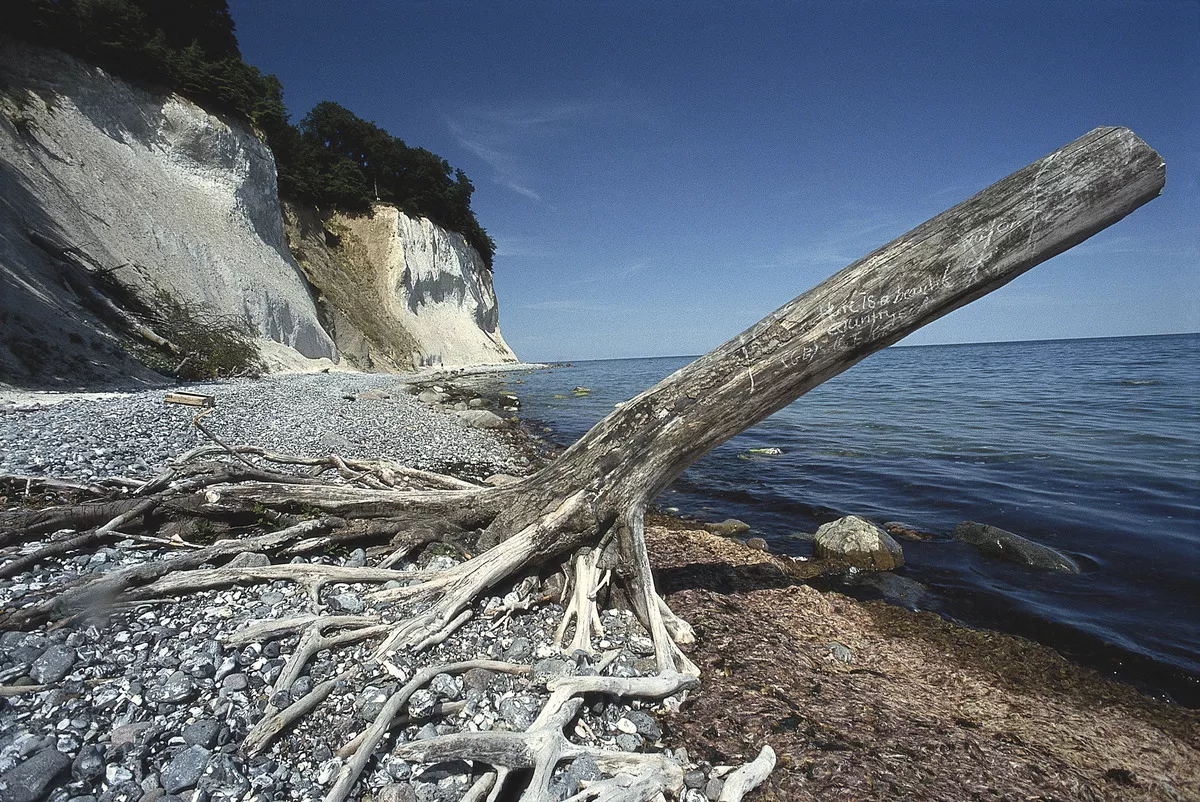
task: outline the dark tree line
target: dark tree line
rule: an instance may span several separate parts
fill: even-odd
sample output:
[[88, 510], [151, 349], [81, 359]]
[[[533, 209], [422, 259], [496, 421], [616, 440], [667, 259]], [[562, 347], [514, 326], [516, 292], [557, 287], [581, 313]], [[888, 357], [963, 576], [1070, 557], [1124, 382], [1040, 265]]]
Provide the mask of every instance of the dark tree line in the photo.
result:
[[293, 200], [355, 213], [369, 213], [373, 199], [394, 203], [409, 215], [426, 217], [445, 228], [462, 233], [491, 268], [495, 245], [469, 208], [474, 187], [465, 174], [426, 149], [409, 147], [400, 139], [333, 102], [318, 103], [296, 126], [290, 122], [279, 80], [246, 63], [240, 53], [226, 0], [5, 0], [8, 33], [23, 39], [64, 50], [136, 83], [180, 93], [208, 109], [247, 120], [260, 131], [276, 156], [280, 196]]

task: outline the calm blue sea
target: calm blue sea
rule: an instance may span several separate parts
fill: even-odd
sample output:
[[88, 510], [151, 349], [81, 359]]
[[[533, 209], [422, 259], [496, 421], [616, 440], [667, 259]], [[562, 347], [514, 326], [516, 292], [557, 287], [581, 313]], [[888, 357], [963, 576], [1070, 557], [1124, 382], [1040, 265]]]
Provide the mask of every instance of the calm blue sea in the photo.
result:
[[[928, 590], [908, 595], [909, 603], [969, 623], [1030, 635], [1082, 660], [1189, 705], [1200, 705], [1200, 335], [892, 348], [878, 353], [702, 458], [659, 498], [658, 504], [704, 520], [744, 519], [780, 553], [811, 554], [810, 534], [822, 523], [850, 512], [881, 522], [898, 520], [939, 536], [931, 542], [903, 542], [907, 563], [900, 573]], [[504, 379], [521, 398], [523, 418], [545, 437], [565, 446], [614, 408], [691, 360], [682, 357], [585, 362]], [[1067, 552], [1084, 567], [1078, 576], [1032, 570], [991, 559], [947, 536], [964, 519], [993, 524]], [[779, 447], [781, 456], [749, 457], [749, 448]], [[570, 393], [577, 384], [593, 389], [583, 398]]]

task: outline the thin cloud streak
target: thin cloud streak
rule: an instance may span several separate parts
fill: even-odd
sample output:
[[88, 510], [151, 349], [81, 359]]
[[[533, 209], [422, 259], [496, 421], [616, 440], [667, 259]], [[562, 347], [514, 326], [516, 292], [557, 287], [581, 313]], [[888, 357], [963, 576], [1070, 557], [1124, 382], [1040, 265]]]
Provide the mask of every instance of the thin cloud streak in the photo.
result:
[[538, 311], [606, 312], [616, 311], [616, 307], [586, 303], [581, 300], [567, 299], [565, 300], [552, 300], [522, 304], [518, 308], [525, 310]]
[[568, 100], [540, 105], [532, 104], [497, 107], [476, 106], [463, 109], [456, 114], [445, 116], [446, 125], [459, 144], [490, 168], [492, 181], [514, 193], [552, 208], [537, 187], [536, 170], [532, 165], [544, 163], [541, 151], [548, 139], [567, 137], [578, 131], [617, 121], [649, 121], [652, 117], [623, 96], [615, 100]]

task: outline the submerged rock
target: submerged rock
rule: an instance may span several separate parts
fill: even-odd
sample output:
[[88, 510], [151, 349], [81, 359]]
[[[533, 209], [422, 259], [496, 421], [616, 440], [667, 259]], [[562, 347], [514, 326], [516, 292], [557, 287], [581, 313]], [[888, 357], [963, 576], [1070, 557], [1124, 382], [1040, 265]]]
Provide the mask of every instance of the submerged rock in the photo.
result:
[[903, 552], [899, 544], [882, 528], [858, 516], [847, 516], [821, 526], [814, 537], [814, 553], [819, 558], [837, 557], [860, 569], [886, 571], [901, 567], [904, 563]]
[[989, 525], [966, 521], [955, 527], [952, 534], [955, 539], [971, 544], [985, 554], [1020, 564], [1060, 572], [1078, 574], [1081, 570], [1073, 560], [1055, 549], [1037, 543], [1014, 533]]
[[704, 524], [704, 528], [711, 533], [727, 537], [737, 536], [750, 530], [750, 525], [737, 519], [730, 518], [718, 523], [708, 523]]
[[869, 572], [856, 575], [856, 585], [873, 588], [888, 601], [911, 610], [921, 609], [927, 605], [930, 595], [927, 587], [915, 581], [896, 574]]
[[890, 535], [915, 541], [928, 541], [934, 539], [932, 535], [922, 531], [906, 523], [895, 521], [883, 523], [883, 527]]

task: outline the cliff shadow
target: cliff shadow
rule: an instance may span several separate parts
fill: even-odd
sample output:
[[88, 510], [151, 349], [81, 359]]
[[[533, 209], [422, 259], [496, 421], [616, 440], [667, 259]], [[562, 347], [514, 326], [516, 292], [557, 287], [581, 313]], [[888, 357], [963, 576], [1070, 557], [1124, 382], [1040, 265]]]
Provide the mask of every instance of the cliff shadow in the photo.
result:
[[121, 338], [88, 310], [82, 299], [70, 287], [63, 271], [79, 269], [54, 258], [34, 241], [33, 236], [66, 247], [82, 247], [80, 232], [62, 224], [43, 202], [27, 179], [8, 162], [0, 159], [0, 382], [25, 389], [73, 390], [78, 389], [142, 389], [165, 384], [168, 380], [135, 361], [121, 346]]

